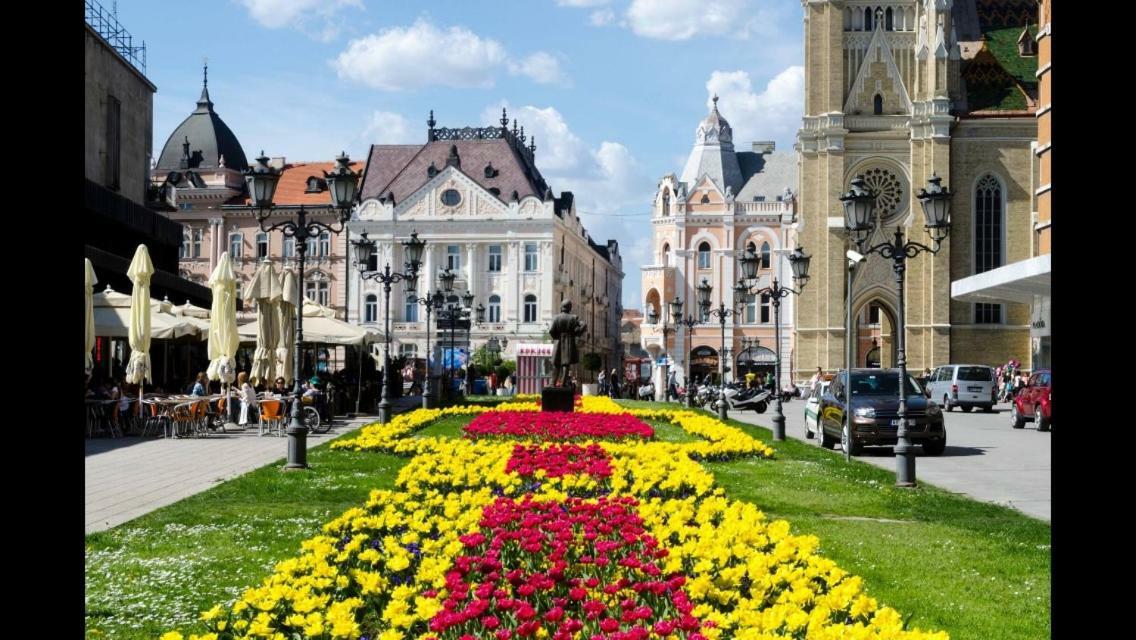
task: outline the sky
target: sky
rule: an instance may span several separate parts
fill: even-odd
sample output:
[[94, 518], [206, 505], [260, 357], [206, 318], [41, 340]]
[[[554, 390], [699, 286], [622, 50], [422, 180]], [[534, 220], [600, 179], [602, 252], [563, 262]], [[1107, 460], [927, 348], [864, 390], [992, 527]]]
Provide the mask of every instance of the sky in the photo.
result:
[[624, 266], [623, 307], [640, 309], [640, 267], [651, 262], [650, 204], [660, 177], [680, 172], [693, 144], [695, 128], [708, 111], [712, 94], [720, 95], [719, 110], [733, 128], [737, 150], [747, 150], [752, 140], [775, 140], [778, 151], [791, 151], [803, 109], [803, 26], [800, 0], [434, 0], [427, 3], [369, 0], [203, 0], [189, 4], [151, 0], [99, 0], [147, 50], [147, 76], [159, 88], [154, 97], [154, 158], [178, 124], [192, 111], [201, 90], [203, 61], [208, 60], [209, 90], [216, 111], [237, 136], [250, 160], [261, 151], [293, 161], [330, 161], [342, 150], [362, 160], [371, 144], [425, 143], [427, 112], [433, 108], [439, 127], [496, 125], [503, 105], [536, 140], [536, 164], [555, 192], [573, 191], [584, 226], [595, 241], [618, 240]]

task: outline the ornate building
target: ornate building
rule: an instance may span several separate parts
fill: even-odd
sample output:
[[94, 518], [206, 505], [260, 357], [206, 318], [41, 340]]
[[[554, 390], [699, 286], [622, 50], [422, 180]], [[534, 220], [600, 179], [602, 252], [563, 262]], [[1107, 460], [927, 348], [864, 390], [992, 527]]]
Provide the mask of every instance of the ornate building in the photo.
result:
[[[694, 145], [680, 176], [666, 175], [660, 181], [653, 205], [653, 264], [642, 267], [642, 287], [646, 314], [655, 313], [655, 325], [644, 320], [640, 327], [642, 346], [656, 359], [666, 354], [682, 382], [688, 357], [693, 378], [717, 374], [722, 338], [717, 318], [694, 328], [691, 336], [669, 316], [669, 301], [677, 297], [684, 302], [683, 314], [698, 315], [695, 289], [705, 278], [713, 287], [713, 306], [724, 300], [728, 308], [735, 303], [732, 288], [740, 276], [736, 258], [738, 251], [750, 248], [761, 258], [759, 276], [765, 287], [773, 276], [789, 282], [788, 252], [795, 244], [793, 229], [797, 214], [797, 159], [794, 153], [777, 153], [773, 142], [752, 142], [752, 151], [735, 151], [731, 126], [718, 110], [718, 99], [715, 95], [710, 113], [696, 128]], [[750, 299], [740, 317], [726, 322], [726, 341], [732, 378], [751, 370], [772, 373], [775, 360], [774, 319], [769, 299]], [[782, 301], [782, 354], [788, 364], [793, 348], [793, 299]], [[657, 394], [662, 395], [664, 367], [657, 367], [654, 374]], [[783, 383], [788, 381], [788, 366], [784, 367]]]
[[[877, 242], [898, 225], [904, 227], [911, 240], [927, 243], [916, 193], [935, 172], [955, 194], [951, 206], [951, 232], [937, 256], [926, 252], [907, 262], [906, 313], [908, 367], [913, 371], [950, 362], [1001, 363], [1012, 357], [1030, 358], [1027, 305], [951, 300], [951, 282], [1031, 256], [1038, 168], [1032, 149], [1037, 138], [1036, 0], [929, 0], [885, 2], [862, 0], [803, 0], [806, 59], [805, 115], [797, 137], [801, 165], [800, 242], [813, 254], [811, 281], [798, 302], [796, 378], [819, 366], [829, 370], [844, 367], [847, 243], [839, 197], [860, 174], [877, 193]], [[858, 338], [854, 363], [862, 367], [870, 358], [886, 367], [894, 363], [896, 290], [891, 262], [873, 254], [859, 270], [851, 294]]]
[[[503, 112], [500, 127], [438, 129], [431, 111], [425, 145], [372, 145], [361, 185], [361, 205], [349, 228], [352, 238], [365, 231], [378, 247], [369, 269], [379, 269], [389, 263], [394, 271], [403, 271], [402, 241], [414, 230], [427, 243], [416, 297], [400, 283], [391, 286], [392, 355], [424, 357], [426, 344], [425, 311], [414, 299], [442, 287], [438, 275], [447, 267], [457, 274], [453, 299], [468, 290], [486, 310], [485, 323], [472, 326], [470, 341], [459, 330], [456, 346], [475, 349], [493, 336], [509, 338], [501, 357], [512, 360], [517, 344], [549, 341], [546, 331], [562, 300], [568, 300], [589, 330], [579, 341], [581, 353], [597, 352], [608, 369], [620, 366], [622, 262], [616, 240], [594, 243], [576, 214], [573, 193], [563, 192], [556, 198], [535, 164], [535, 139], [526, 147], [526, 136], [514, 119], [512, 131]], [[370, 279], [362, 285], [353, 264], [349, 274], [349, 320], [381, 329], [384, 316], [382, 285]], [[435, 329], [431, 329], [432, 349], [438, 354]], [[592, 376], [577, 370], [580, 381]]]

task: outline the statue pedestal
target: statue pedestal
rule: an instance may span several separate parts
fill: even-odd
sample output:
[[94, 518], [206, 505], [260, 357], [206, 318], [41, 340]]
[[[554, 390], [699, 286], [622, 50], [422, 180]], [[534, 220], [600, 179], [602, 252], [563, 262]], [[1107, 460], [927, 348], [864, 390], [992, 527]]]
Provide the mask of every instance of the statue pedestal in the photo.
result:
[[574, 412], [574, 389], [570, 387], [544, 387], [541, 392], [542, 406], [542, 411]]

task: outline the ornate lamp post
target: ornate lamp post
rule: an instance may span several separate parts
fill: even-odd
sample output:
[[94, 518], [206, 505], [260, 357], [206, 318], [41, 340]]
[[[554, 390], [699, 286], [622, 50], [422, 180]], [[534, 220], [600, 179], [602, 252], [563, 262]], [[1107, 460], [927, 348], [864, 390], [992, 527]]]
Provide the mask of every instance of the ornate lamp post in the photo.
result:
[[433, 408], [434, 404], [432, 389], [432, 371], [430, 365], [430, 358], [432, 354], [430, 342], [431, 316], [435, 308], [440, 307], [442, 301], [443, 295], [440, 290], [435, 294], [431, 294], [428, 290], [423, 298], [416, 298], [415, 302], [424, 306], [427, 315], [426, 326], [426, 365], [425, 380], [423, 389], [422, 408]]
[[676, 296], [669, 304], [672, 317], [675, 318], [676, 325], [680, 324], [686, 327], [686, 352], [684, 355], [684, 382], [686, 390], [685, 404], [689, 408], [693, 408], [693, 390], [690, 374], [691, 333], [694, 326], [699, 323], [699, 320], [688, 314], [684, 319], [682, 316], [683, 301]]
[[391, 405], [388, 395], [389, 381], [392, 375], [390, 367], [390, 298], [391, 284], [405, 280], [407, 290], [413, 292], [417, 289], [418, 271], [421, 265], [421, 257], [426, 243], [418, 238], [416, 231], [411, 234], [410, 238], [402, 243], [407, 260], [404, 273], [392, 272], [388, 261], [382, 271], [365, 271], [375, 247], [373, 242], [367, 238], [366, 232], [361, 233], [361, 238], [352, 242], [356, 261], [356, 266], [360, 271], [361, 280], [377, 280], [383, 284], [384, 302], [384, 324], [385, 342], [383, 376], [379, 415], [380, 423], [385, 424], [390, 420]]
[[[775, 277], [772, 281], [772, 285], [749, 293], [755, 296], [767, 295], [771, 300], [774, 308], [776, 357], [774, 379], [774, 399], [773, 440], [782, 442], [785, 438], [785, 419], [782, 406], [782, 394], [780, 378], [781, 370], [780, 313], [781, 300], [791, 294], [799, 295], [807, 283], [809, 277], [808, 273], [811, 256], [804, 254], [801, 248], [797, 247], [789, 258], [794, 282], [799, 288], [783, 287]], [[752, 251], [746, 250], [740, 260], [745, 281], [755, 280], [759, 258]]]
[[[474, 295], [467, 290], [466, 293], [461, 296], [463, 305], [464, 316], [471, 321], [465, 325], [467, 336], [467, 351], [465, 384], [466, 394], [470, 395], [472, 391], [473, 376], [472, 347], [471, 333], [474, 316], [474, 310], [472, 306], [474, 301]], [[483, 307], [481, 318], [485, 316]]]
[[[445, 372], [446, 381], [443, 387], [446, 398], [452, 397], [452, 377], [453, 368], [452, 363], [455, 345], [457, 325], [467, 318], [469, 310], [460, 305], [445, 301], [444, 309], [441, 304], [435, 304], [435, 312], [439, 322], [445, 321], [448, 325], [450, 336], [450, 366], [446, 367]], [[439, 277], [442, 282], [444, 295], [443, 299], [448, 298], [453, 292], [456, 275], [447, 267]], [[472, 303], [473, 295], [467, 291], [462, 297], [462, 301], [467, 301], [467, 305]]]
[[[907, 260], [925, 252], [936, 254], [941, 248], [941, 242], [950, 234], [949, 221], [950, 195], [949, 189], [940, 185], [941, 179], [933, 172], [926, 190], [921, 189], [918, 195], [925, 217], [925, 231], [932, 237], [933, 247], [905, 239], [902, 226], [896, 225], [894, 239], [869, 247], [874, 226], [874, 214], [875, 195], [867, 189], [862, 176], [858, 176], [851, 182], [851, 190], [840, 198], [844, 206], [846, 232], [864, 256], [876, 253], [893, 262], [898, 297], [897, 314], [897, 365], [899, 369], [899, 396], [896, 456], [896, 487], [914, 487], [916, 483], [916, 464], [912, 445], [907, 430], [907, 389], [908, 379], [905, 351], [905, 323], [904, 280]], [[843, 430], [847, 438], [852, 438], [851, 428]], [[850, 448], [851, 442], [841, 442], [843, 447]], [[850, 366], [848, 377], [850, 383]]]
[[303, 332], [303, 279], [308, 240], [324, 232], [338, 234], [342, 232], [356, 201], [359, 175], [350, 168], [350, 158], [343, 152], [336, 159], [336, 167], [330, 172], [324, 172], [332, 207], [338, 210], [339, 219], [331, 224], [308, 219], [309, 212], [301, 204], [296, 212], [296, 220], [289, 219], [267, 225], [275, 208], [273, 198], [281, 173], [267, 165], [269, 158], [262, 152], [255, 165], [243, 172], [252, 204], [233, 208], [254, 210], [261, 231], [268, 233], [279, 229], [285, 237], [295, 238], [299, 276], [296, 283], [301, 290], [297, 307], [294, 366], [294, 398], [291, 409], [291, 419], [287, 429], [288, 443], [286, 470], [304, 469], [308, 467], [306, 460], [306, 436], [308, 431], [301, 417], [301, 371]]
[[[725, 351], [726, 347], [725, 334], [726, 318], [731, 317], [737, 317], [739, 309], [727, 308], [723, 300], [717, 309], [711, 309], [711, 296], [713, 288], [704, 277], [702, 283], [696, 288], [704, 323], [709, 321], [709, 316], [718, 316], [721, 328], [721, 346], [719, 354], [719, 418], [723, 421], [727, 419], [727, 404], [725, 386]], [[735, 296], [735, 301], [743, 300], [748, 290], [744, 282], [740, 281], [733, 289]]]
[[[666, 319], [666, 313], [664, 313], [662, 318], [661, 329], [663, 336], [663, 349], [664, 367], [663, 384], [666, 388], [664, 390], [664, 398], [669, 400], [669, 388], [668, 384], [669, 370], [669, 351], [667, 338], [668, 334], [674, 332], [673, 328], [667, 326]], [[655, 312], [654, 307], [650, 307], [648, 311], [648, 320], [650, 324], [659, 326], [659, 315]]]

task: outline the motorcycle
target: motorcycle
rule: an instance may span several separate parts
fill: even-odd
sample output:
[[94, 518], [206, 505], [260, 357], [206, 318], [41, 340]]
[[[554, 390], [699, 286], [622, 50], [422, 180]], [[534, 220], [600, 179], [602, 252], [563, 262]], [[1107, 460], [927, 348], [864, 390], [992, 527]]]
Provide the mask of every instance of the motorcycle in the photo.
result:
[[653, 400], [655, 395], [655, 388], [653, 383], [649, 383], [647, 385], [639, 386], [637, 393], [638, 400]]
[[734, 397], [731, 408], [735, 410], [744, 410], [751, 409], [758, 413], [763, 413], [767, 410], [770, 398], [772, 394], [767, 388], [756, 388], [746, 389]]

